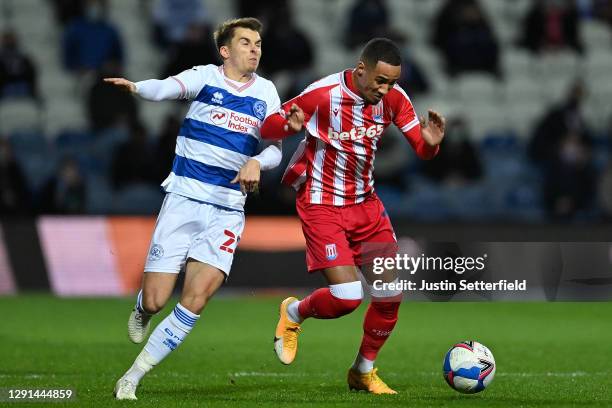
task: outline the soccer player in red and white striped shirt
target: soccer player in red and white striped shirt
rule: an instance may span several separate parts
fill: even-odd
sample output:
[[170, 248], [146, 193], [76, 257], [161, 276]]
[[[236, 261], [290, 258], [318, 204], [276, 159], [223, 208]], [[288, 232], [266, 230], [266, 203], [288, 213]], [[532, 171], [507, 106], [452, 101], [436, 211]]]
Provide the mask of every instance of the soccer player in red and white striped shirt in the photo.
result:
[[297, 339], [302, 321], [307, 318], [332, 319], [348, 314], [358, 307], [363, 297], [363, 290], [358, 275], [358, 267], [369, 283], [371, 302], [365, 317], [363, 339], [356, 359], [348, 374], [349, 388], [380, 394], [396, 393], [379, 378], [374, 367], [376, 356], [395, 326], [401, 299], [401, 291], [374, 289], [373, 282], [376, 278], [390, 283], [398, 278], [394, 270], [378, 276], [372, 274], [372, 262], [375, 257], [394, 257], [397, 251], [395, 234], [384, 207], [374, 191], [374, 156], [384, 130], [391, 124], [398, 126], [420, 159], [431, 159], [436, 155], [444, 136], [445, 119], [435, 111], [428, 111], [429, 120], [419, 119], [407, 94], [396, 84], [401, 72], [400, 51], [392, 41], [378, 37], [366, 44], [356, 67], [326, 77], [310, 85], [300, 95], [284, 104], [279, 114], [268, 117], [260, 130], [263, 138], [276, 139], [288, 136], [305, 127], [306, 135], [283, 176], [283, 183], [293, 186], [298, 191], [296, 205], [307, 244], [307, 265], [309, 272], [322, 271], [329, 286], [317, 290], [302, 300], [291, 297], [281, 302], [280, 317], [275, 336], [275, 349], [281, 362], [289, 364], [294, 360], [297, 350]]

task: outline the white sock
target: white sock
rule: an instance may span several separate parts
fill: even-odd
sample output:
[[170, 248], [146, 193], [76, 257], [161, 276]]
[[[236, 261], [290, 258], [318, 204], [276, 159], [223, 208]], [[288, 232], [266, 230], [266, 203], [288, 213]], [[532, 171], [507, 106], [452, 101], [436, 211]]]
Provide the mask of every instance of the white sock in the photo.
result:
[[288, 319], [295, 323], [301, 324], [304, 320], [300, 314], [298, 309], [300, 301], [296, 301], [288, 305], [287, 310]]
[[364, 357], [360, 354], [358, 353], [352, 368], [363, 374], [370, 372], [374, 367], [374, 362], [373, 360], [369, 360]]
[[178, 303], [172, 312], [154, 329], [142, 351], [126, 374], [133, 381], [139, 382], [142, 377], [156, 365], [160, 363], [173, 350], [180, 346], [195, 324], [199, 316], [191, 312]]
[[136, 310], [137, 310], [142, 314], [149, 316], [149, 312], [148, 314], [144, 309], [142, 305], [142, 289], [140, 289], [140, 291], [138, 293], [135, 306]]
[[151, 370], [155, 365], [153, 358], [149, 355], [147, 351], [143, 349], [136, 359], [133, 364], [123, 376], [127, 378], [133, 382], [138, 384], [145, 374]]

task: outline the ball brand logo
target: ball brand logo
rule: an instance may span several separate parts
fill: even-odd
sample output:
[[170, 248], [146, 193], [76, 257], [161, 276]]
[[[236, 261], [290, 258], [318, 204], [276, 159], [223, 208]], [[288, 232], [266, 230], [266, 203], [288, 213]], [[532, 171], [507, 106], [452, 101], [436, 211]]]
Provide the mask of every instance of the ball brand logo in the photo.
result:
[[379, 136], [384, 132], [384, 126], [380, 124], [377, 125], [373, 125], [369, 127], [361, 126], [353, 128], [350, 131], [338, 132], [329, 126], [328, 131], [328, 136], [330, 140], [359, 140], [365, 137], [372, 138]]
[[327, 244], [325, 248], [326, 252], [326, 258], [331, 261], [336, 259], [338, 254], [337, 253], [336, 244]]
[[228, 118], [227, 112], [223, 109], [214, 109], [210, 112], [210, 116], [211, 122], [217, 125], [221, 125], [226, 123]]

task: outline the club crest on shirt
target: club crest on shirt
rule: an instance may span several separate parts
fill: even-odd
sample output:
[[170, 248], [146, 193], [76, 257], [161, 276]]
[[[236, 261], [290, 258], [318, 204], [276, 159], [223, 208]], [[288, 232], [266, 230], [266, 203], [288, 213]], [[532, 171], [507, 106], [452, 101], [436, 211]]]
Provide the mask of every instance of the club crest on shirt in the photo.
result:
[[154, 244], [151, 248], [148, 257], [149, 261], [156, 261], [162, 258], [164, 254], [164, 250], [162, 246], [158, 244]]
[[334, 244], [327, 244], [325, 248], [326, 250], [326, 258], [331, 261], [336, 259], [338, 255], [336, 247], [336, 246], [335, 242]]
[[375, 122], [380, 123], [384, 122], [383, 121], [383, 116], [384, 112], [383, 108], [382, 103], [380, 103], [372, 107], [372, 116]]
[[259, 120], [263, 120], [265, 118], [266, 110], [266, 103], [262, 101], [256, 101], [253, 105], [253, 110], [254, 114]]

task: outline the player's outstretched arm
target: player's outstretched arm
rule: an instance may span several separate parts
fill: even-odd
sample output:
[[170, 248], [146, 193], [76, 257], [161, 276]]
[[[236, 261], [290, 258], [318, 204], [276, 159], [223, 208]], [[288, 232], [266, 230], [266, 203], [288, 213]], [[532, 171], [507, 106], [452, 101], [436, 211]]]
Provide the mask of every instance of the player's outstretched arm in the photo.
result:
[[124, 78], [105, 78], [104, 81], [121, 88], [133, 94], [139, 95], [144, 99], [153, 101], [170, 100], [178, 99], [183, 96], [184, 90], [177, 79], [170, 77], [164, 80], [158, 80], [154, 79], [142, 81], [134, 83]]

